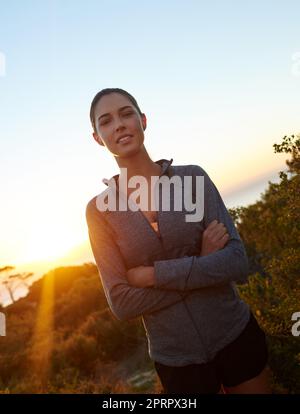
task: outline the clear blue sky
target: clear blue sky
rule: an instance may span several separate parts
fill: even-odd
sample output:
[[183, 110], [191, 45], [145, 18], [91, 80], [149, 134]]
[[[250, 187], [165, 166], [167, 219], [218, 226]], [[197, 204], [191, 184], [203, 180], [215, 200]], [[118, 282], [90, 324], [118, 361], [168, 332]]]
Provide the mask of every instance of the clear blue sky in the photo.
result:
[[[280, 141], [283, 135], [299, 132], [300, 74], [292, 70], [294, 53], [300, 52], [300, 1], [174, 1], [20, 1], [13, 0], [1, 3], [0, 20], [0, 55], [5, 58], [5, 73], [0, 69], [0, 181], [1, 186], [0, 247], [0, 266], [57, 255], [88, 238], [84, 215], [86, 202], [103, 188], [102, 177], [108, 178], [119, 171], [113, 157], [93, 141], [88, 116], [90, 101], [98, 90], [107, 87], [121, 87], [132, 93], [147, 116], [146, 147], [153, 159], [174, 158], [174, 164], [197, 163], [206, 170], [224, 196], [249, 185], [260, 177], [272, 176], [284, 163], [284, 157], [273, 154], [272, 144]], [[234, 200], [244, 203], [236, 194]]]

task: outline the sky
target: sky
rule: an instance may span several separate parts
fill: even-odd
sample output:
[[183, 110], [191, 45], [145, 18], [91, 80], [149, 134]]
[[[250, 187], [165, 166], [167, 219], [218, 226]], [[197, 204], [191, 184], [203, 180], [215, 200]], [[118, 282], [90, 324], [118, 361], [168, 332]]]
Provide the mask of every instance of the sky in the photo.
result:
[[285, 154], [274, 154], [273, 143], [280, 143], [284, 135], [299, 133], [300, 85], [300, 1], [253, 1], [248, 3], [237, 1], [142, 1], [90, 1], [65, 1], [1, 0], [0, 9], [0, 175], [1, 197], [0, 232], [0, 266], [55, 260], [88, 240], [85, 212], [87, 202], [106, 187], [101, 180], [120, 172], [112, 155], [93, 140], [89, 114], [91, 100], [98, 91], [107, 87], [119, 87], [129, 91], [137, 100], [148, 121], [145, 137], [145, 145], [152, 160], [173, 158], [173, 165], [197, 164], [204, 168], [219, 189], [227, 207], [252, 203], [268, 185], [268, 180], [276, 181], [279, 171], [285, 168]]

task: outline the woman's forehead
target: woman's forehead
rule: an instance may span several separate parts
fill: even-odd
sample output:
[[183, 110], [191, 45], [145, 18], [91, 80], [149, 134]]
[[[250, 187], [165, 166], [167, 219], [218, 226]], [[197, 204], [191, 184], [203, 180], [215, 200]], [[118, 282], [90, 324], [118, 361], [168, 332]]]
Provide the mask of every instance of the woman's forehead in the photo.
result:
[[119, 109], [125, 106], [128, 106], [133, 107], [133, 106], [130, 100], [126, 97], [118, 93], [112, 93], [102, 97], [98, 102], [96, 106], [96, 110], [98, 111], [103, 110], [110, 112], [110, 110], [114, 110]]

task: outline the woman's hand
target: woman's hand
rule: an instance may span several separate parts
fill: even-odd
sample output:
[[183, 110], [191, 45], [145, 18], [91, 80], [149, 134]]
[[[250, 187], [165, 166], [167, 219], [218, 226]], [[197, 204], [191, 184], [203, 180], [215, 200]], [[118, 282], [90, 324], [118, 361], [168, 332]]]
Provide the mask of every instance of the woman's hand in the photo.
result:
[[223, 223], [218, 223], [218, 220], [213, 220], [208, 226], [203, 233], [202, 237], [202, 241], [201, 250], [200, 256], [204, 256], [215, 252], [223, 248], [227, 242], [229, 238], [226, 228]]
[[155, 281], [154, 276], [154, 267], [152, 266], [138, 266], [127, 271], [127, 279], [130, 285], [143, 288], [145, 287], [149, 287], [153, 286]]
[[[202, 243], [200, 256], [204, 256], [219, 250], [223, 248], [227, 242], [229, 238], [226, 228], [223, 223], [219, 223], [215, 220], [211, 222], [203, 233], [202, 239]], [[126, 274], [129, 284], [133, 286], [142, 288], [154, 286], [155, 282], [154, 271], [154, 266], [138, 266], [128, 270]]]

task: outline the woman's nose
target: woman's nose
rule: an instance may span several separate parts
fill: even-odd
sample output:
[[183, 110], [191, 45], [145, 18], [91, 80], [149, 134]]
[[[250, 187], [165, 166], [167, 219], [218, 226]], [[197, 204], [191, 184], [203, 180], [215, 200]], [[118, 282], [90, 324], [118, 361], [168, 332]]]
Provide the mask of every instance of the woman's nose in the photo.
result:
[[122, 118], [121, 117], [117, 117], [115, 121], [115, 129], [118, 130], [124, 126], [124, 122]]

